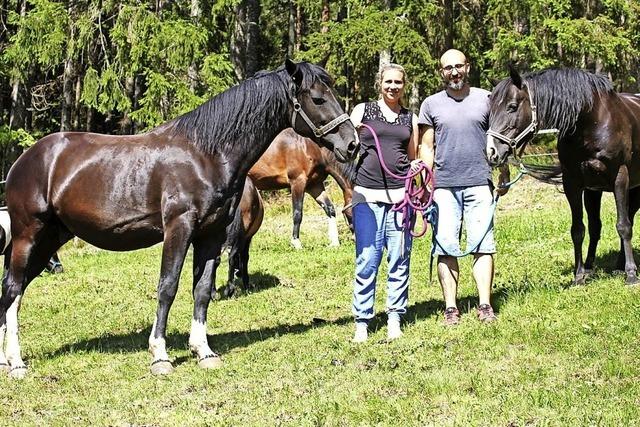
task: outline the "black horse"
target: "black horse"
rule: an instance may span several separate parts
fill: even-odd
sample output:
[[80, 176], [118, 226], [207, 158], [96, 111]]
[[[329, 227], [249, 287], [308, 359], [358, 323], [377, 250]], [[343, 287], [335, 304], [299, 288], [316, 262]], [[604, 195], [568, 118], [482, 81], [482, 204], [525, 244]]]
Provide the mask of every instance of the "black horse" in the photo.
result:
[[8, 276], [0, 300], [0, 335], [7, 331], [6, 356], [0, 351], [0, 363], [9, 363], [12, 376], [21, 377], [27, 373], [19, 349], [17, 315], [21, 298], [27, 286], [42, 270], [53, 253], [74, 235], [96, 246], [109, 250], [128, 251], [163, 242], [156, 317], [149, 339], [153, 374], [164, 374], [172, 371], [165, 342], [168, 313], [176, 295], [179, 277], [188, 248], [193, 245], [193, 285], [194, 307], [189, 343], [202, 368], [220, 367], [221, 359], [208, 345], [206, 331], [207, 312], [221, 249], [226, 237], [225, 229], [234, 217], [247, 173], [279, 132], [288, 127], [333, 150], [340, 161], [350, 161], [358, 149], [355, 129], [332, 92], [332, 80], [322, 68], [306, 63], [296, 64], [287, 60], [286, 65], [274, 72], [263, 72], [215, 97], [195, 110], [141, 135], [113, 136], [79, 132], [56, 133], [43, 138], [25, 152], [12, 167], [7, 178], [6, 199], [12, 222], [13, 244]]
[[[510, 78], [504, 80], [495, 87], [491, 95], [490, 127], [487, 142], [487, 156], [492, 166], [504, 163], [509, 154], [518, 155], [537, 130], [543, 128], [556, 128], [558, 132], [558, 153], [564, 191], [570, 206], [572, 217], [571, 234], [574, 247], [575, 269], [574, 283], [583, 284], [592, 269], [601, 228], [600, 213], [600, 199], [603, 191], [614, 192], [617, 212], [617, 229], [620, 239], [627, 284], [634, 285], [639, 282], [631, 244], [633, 218], [640, 205], [640, 97], [630, 94], [616, 93], [608, 78], [577, 69], [552, 69], [521, 76], [513, 69]], [[583, 264], [582, 248], [585, 232], [583, 221], [583, 197], [588, 216], [590, 241], [586, 259]]]

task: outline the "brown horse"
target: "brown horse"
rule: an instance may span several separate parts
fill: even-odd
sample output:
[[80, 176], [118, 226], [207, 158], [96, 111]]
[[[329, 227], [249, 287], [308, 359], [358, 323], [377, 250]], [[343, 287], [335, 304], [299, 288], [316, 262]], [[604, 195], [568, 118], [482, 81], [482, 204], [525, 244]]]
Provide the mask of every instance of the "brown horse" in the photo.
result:
[[237, 274], [239, 274], [242, 282], [242, 286], [245, 291], [249, 288], [249, 279], [248, 268], [250, 244], [253, 237], [259, 229], [262, 223], [264, 212], [264, 207], [262, 199], [251, 179], [252, 178], [246, 177], [241, 199], [232, 223], [227, 228], [227, 240], [224, 246], [230, 249], [228, 259], [229, 266], [227, 283], [223, 290], [224, 297], [232, 296], [235, 291], [235, 279]]
[[350, 227], [352, 215], [350, 205], [352, 196], [355, 167], [355, 162], [343, 163], [337, 161], [335, 154], [325, 148], [320, 147], [307, 138], [299, 135], [292, 129], [286, 129], [279, 134], [264, 154], [250, 170], [249, 175], [259, 190], [276, 190], [290, 187], [291, 192], [293, 211], [293, 229], [291, 243], [297, 249], [301, 249], [302, 245], [299, 238], [300, 228], [303, 215], [303, 202], [305, 192], [313, 197], [327, 215], [329, 226], [328, 233], [331, 246], [339, 246], [339, 242], [335, 208], [329, 197], [325, 188], [324, 183], [329, 175], [335, 179], [343, 193], [345, 207], [344, 212], [345, 217]]
[[7, 177], [6, 200], [12, 222], [13, 244], [8, 276], [0, 300], [0, 339], [6, 333], [6, 355], [0, 351], [0, 362], [9, 363], [12, 376], [21, 377], [27, 373], [19, 348], [17, 314], [22, 295], [29, 283], [42, 271], [51, 255], [74, 235], [100, 248], [119, 251], [133, 250], [163, 242], [156, 316], [149, 339], [149, 349], [152, 355], [152, 373], [163, 374], [173, 371], [165, 343], [168, 313], [175, 297], [181, 271], [188, 248], [193, 244], [193, 288], [194, 306], [189, 345], [203, 369], [220, 366], [221, 358], [209, 348], [206, 332], [207, 311], [221, 248], [226, 239], [226, 227], [233, 220], [247, 173], [279, 132], [290, 127], [333, 150], [340, 161], [348, 161], [355, 156], [357, 145], [355, 130], [333, 93], [331, 79], [322, 68], [306, 63], [296, 64], [287, 60], [285, 66], [273, 72], [262, 72], [215, 97], [195, 110], [141, 135], [129, 136], [112, 136], [78, 132], [57, 133], [45, 137], [30, 148], [15, 162]]
[[[522, 76], [512, 69], [510, 78], [504, 80], [497, 85], [491, 95], [490, 128], [488, 132], [487, 155], [491, 165], [503, 164], [510, 153], [517, 156], [539, 128], [554, 128], [558, 130], [558, 153], [564, 191], [571, 209], [572, 218], [571, 233], [574, 249], [575, 270], [574, 283], [583, 284], [592, 268], [600, 232], [600, 199], [603, 191], [614, 192], [617, 212], [617, 230], [620, 237], [627, 283], [633, 285], [638, 283], [637, 270], [631, 244], [633, 218], [640, 204], [640, 96], [616, 93], [607, 78], [576, 69], [558, 69], [544, 71]], [[590, 241], [585, 264], [582, 257], [582, 245], [585, 233], [583, 221], [583, 198], [588, 213]]]

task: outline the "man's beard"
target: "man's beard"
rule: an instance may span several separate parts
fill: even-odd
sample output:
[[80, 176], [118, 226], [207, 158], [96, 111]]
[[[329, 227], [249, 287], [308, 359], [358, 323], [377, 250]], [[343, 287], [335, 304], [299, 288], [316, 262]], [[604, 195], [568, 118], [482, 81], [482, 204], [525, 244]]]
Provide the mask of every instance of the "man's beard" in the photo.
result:
[[454, 90], [458, 91], [462, 89], [464, 87], [465, 81], [464, 79], [460, 79], [457, 83], [450, 81], [447, 83], [448, 87]]

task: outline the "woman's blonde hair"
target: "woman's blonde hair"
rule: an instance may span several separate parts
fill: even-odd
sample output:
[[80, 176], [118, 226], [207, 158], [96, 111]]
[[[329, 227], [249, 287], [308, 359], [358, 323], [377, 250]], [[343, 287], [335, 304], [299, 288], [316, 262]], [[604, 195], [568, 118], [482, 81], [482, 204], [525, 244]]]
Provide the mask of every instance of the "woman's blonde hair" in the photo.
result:
[[[388, 63], [381, 66], [377, 74], [376, 81], [374, 86], [378, 93], [380, 94], [382, 86], [382, 80], [385, 72], [391, 70], [396, 70], [402, 72], [402, 79], [404, 84], [406, 84], [407, 76], [406, 70], [401, 65], [394, 63]], [[402, 101], [401, 104], [402, 106]]]

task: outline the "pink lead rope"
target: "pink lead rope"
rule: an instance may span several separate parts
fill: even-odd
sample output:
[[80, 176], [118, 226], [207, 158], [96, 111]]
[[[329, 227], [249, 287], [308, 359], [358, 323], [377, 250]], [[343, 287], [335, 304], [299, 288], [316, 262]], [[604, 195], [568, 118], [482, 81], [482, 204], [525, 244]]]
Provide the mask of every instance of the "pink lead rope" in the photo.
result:
[[[393, 211], [402, 211], [403, 217], [403, 227], [410, 230], [412, 237], [422, 237], [426, 232], [428, 228], [428, 219], [427, 221], [428, 210], [432, 203], [433, 197], [433, 193], [428, 190], [427, 185], [433, 181], [433, 172], [422, 162], [420, 163], [418, 169], [413, 173], [410, 168], [406, 176], [399, 176], [390, 171], [384, 161], [379, 140], [373, 128], [366, 124], [361, 124], [361, 126], [367, 128], [371, 133], [374, 139], [379, 160], [383, 169], [387, 174], [396, 179], [404, 180], [405, 184], [405, 192], [404, 199], [393, 206]], [[414, 233], [413, 228], [416, 212], [420, 212], [423, 217], [423, 229], [418, 233]], [[415, 178], [421, 175], [424, 170], [425, 176], [421, 183], [417, 184]], [[425, 203], [425, 194], [428, 195]]]

